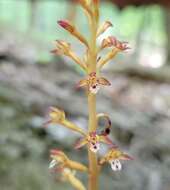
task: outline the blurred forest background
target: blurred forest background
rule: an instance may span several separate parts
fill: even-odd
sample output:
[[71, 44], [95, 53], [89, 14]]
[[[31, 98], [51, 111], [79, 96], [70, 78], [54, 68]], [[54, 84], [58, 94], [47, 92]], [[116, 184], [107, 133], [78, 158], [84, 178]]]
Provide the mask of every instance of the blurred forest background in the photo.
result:
[[[49, 53], [54, 47], [54, 40], [59, 39], [64, 39], [71, 42], [79, 55], [83, 55], [83, 49], [77, 41], [71, 38], [67, 33], [57, 26], [57, 20], [64, 18], [68, 19], [77, 24], [83, 33], [88, 37], [88, 29], [86, 20], [79, 6], [75, 2], [64, 0], [0, 0], [0, 190], [66, 190], [71, 188], [68, 184], [64, 184], [53, 178], [48, 169], [49, 159], [49, 150], [54, 147], [64, 149], [74, 160], [81, 160], [87, 165], [86, 150], [76, 151], [72, 148], [79, 135], [70, 136], [69, 131], [58, 126], [54, 126], [44, 129], [42, 125], [47, 108], [52, 105], [63, 108], [66, 112], [68, 117], [83, 128], [87, 127], [87, 107], [86, 98], [83, 91], [75, 89], [75, 84], [83, 75], [80, 69], [69, 60], [64, 57], [55, 57]], [[113, 23], [114, 27], [104, 34], [99, 41], [107, 35], [113, 35], [122, 40], [128, 41], [132, 49], [126, 53], [121, 54], [106, 67], [103, 75], [110, 79], [112, 86], [104, 89], [99, 92], [97, 108], [99, 112], [109, 113], [113, 124], [111, 138], [121, 147], [132, 155], [136, 160], [124, 165], [123, 171], [114, 173], [107, 165], [101, 176], [101, 190], [170, 190], [170, 62], [170, 5], [169, 0], [125, 1], [102, 1], [101, 5], [101, 22], [108, 19]], [[86, 182], [87, 178], [80, 177]]]

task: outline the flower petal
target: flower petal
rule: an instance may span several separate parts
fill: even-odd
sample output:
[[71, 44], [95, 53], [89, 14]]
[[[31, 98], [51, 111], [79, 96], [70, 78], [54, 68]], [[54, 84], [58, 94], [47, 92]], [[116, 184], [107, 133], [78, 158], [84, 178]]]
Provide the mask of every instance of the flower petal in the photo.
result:
[[50, 151], [50, 157], [55, 160], [58, 160], [55, 158], [60, 157], [61, 158], [60, 161], [62, 158], [63, 162], [64, 160], [68, 160], [68, 159], [66, 155], [63, 151], [57, 149], [53, 149], [51, 150]]
[[79, 139], [76, 143], [74, 147], [76, 149], [78, 149], [86, 145], [88, 142], [85, 138], [80, 138], [82, 139]]
[[57, 163], [57, 161], [53, 159], [50, 163], [49, 165], [49, 169], [51, 169], [55, 167]]
[[134, 158], [133, 158], [127, 154], [125, 154], [123, 153], [120, 158], [122, 160], [134, 160]]
[[107, 136], [105, 136], [101, 135], [100, 138], [100, 142], [103, 142], [104, 143], [112, 146], [112, 148], [117, 148], [117, 145], [114, 144], [111, 139]]
[[98, 79], [98, 83], [102, 85], [109, 86], [112, 84], [105, 78], [101, 77], [99, 78]]
[[88, 85], [88, 81], [85, 79], [83, 79], [79, 81], [77, 85], [78, 88], [81, 87], [87, 86]]

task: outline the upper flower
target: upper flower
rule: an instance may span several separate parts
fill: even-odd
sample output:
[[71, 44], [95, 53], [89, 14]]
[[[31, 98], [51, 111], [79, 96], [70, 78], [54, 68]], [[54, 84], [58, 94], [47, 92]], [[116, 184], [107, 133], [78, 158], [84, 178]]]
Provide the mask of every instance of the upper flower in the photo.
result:
[[65, 119], [65, 112], [64, 111], [54, 107], [50, 107], [48, 113], [49, 119], [46, 123], [46, 124], [51, 123], [63, 123]]
[[122, 42], [117, 39], [113, 36], [110, 36], [105, 39], [103, 39], [101, 47], [103, 49], [107, 47], [114, 47], [122, 51], [129, 49], [130, 49], [128, 46], [128, 42]]
[[80, 128], [76, 125], [67, 119], [66, 120], [65, 113], [65, 112], [59, 109], [54, 107], [50, 107], [48, 113], [48, 117], [49, 119], [45, 122], [45, 126], [48, 126], [50, 124], [60, 124], [65, 127], [69, 129], [77, 132], [85, 136], [87, 134], [83, 131], [84, 130]]
[[98, 77], [96, 74], [96, 72], [91, 72], [93, 73], [90, 73], [86, 79], [84, 79], [80, 80], [77, 86], [80, 87], [87, 87], [90, 92], [94, 94], [96, 94], [100, 88], [101, 85], [106, 86], [108, 86], [112, 84], [106, 79], [102, 77]]
[[116, 148], [112, 148], [112, 150], [111, 148], [107, 154], [106, 152], [106, 154], [99, 162], [99, 164], [104, 164], [106, 162], [110, 163], [111, 167], [113, 171], [121, 170], [122, 168], [121, 162], [119, 161], [124, 160], [132, 160], [134, 159], [127, 154], [123, 152]]
[[119, 52], [124, 51], [128, 49], [130, 49], [127, 42], [122, 42], [115, 38], [116, 37], [110, 36], [105, 39], [103, 39], [101, 46], [98, 50], [98, 52], [103, 49], [109, 47], [113, 47], [112, 50], [107, 53], [104, 57], [99, 60], [97, 64], [97, 68], [100, 70], [103, 66], [116, 56]]
[[74, 52], [73, 50], [72, 52], [71, 45], [71, 44], [66, 42], [62, 40], [56, 40], [56, 48], [51, 51], [51, 53], [53, 53], [57, 55], [64, 55], [69, 57], [74, 61], [85, 71], [87, 70], [86, 66], [81, 60]]

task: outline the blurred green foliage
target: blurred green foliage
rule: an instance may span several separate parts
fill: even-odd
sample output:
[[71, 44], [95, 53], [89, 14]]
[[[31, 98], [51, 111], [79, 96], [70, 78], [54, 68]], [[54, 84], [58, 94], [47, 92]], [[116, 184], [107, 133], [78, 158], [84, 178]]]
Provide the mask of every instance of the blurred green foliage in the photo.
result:
[[[65, 39], [69, 37], [66, 32], [63, 32], [60, 28], [56, 26], [56, 22], [58, 19], [65, 18], [67, 14], [68, 10], [68, 2], [63, 0], [61, 1], [53, 1], [49, 0], [43, 1], [38, 0], [36, 11], [36, 16], [35, 21], [36, 25], [34, 28], [30, 28], [31, 11], [30, 0], [0, 0], [0, 24], [10, 27], [15, 30], [18, 30], [23, 32], [32, 31], [32, 35], [42, 40], [53, 40], [57, 37]], [[113, 22], [114, 26], [110, 33], [114, 32], [112, 33], [115, 35], [130, 40], [128, 39], [134, 40], [140, 30], [144, 30], [144, 35], [148, 35], [152, 38], [153, 42], [160, 44], [164, 43], [166, 39], [165, 36], [163, 18], [163, 10], [159, 6], [143, 7], [137, 8], [133, 7], [129, 7], [124, 10], [120, 12], [113, 4], [109, 3], [102, 3], [101, 10], [101, 21], [109, 19]], [[87, 34], [87, 28], [86, 21], [78, 7], [77, 12], [77, 18], [76, 22], [78, 22], [82, 30]], [[143, 26], [141, 27], [142, 22], [145, 22]], [[142, 20], [145, 16], [145, 21]]]

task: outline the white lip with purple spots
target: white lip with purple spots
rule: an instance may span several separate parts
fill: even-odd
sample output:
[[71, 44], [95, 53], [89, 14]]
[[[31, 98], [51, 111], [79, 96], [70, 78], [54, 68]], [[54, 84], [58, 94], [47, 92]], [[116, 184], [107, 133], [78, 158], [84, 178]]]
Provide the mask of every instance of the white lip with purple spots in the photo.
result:
[[99, 143], [95, 143], [95, 144], [90, 143], [90, 150], [95, 153], [100, 149], [100, 144]]
[[117, 159], [112, 160], [110, 161], [111, 167], [113, 171], [120, 171], [122, 168], [121, 162]]
[[100, 87], [98, 84], [96, 84], [90, 87], [90, 92], [94, 94], [95, 94], [99, 91]]

